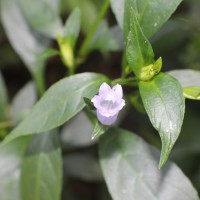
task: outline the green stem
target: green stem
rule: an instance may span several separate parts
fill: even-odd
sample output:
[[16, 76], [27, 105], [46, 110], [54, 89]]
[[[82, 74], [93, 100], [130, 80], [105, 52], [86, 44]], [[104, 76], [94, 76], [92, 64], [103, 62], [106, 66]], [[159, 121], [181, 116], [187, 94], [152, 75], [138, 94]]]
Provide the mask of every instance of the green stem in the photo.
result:
[[44, 76], [44, 71], [43, 66], [39, 65], [41, 66], [39, 66], [40, 68], [37, 72], [33, 73], [33, 77], [38, 93], [40, 97], [42, 96], [45, 91], [45, 87]]
[[83, 58], [87, 55], [88, 51], [88, 47], [93, 37], [96, 32], [96, 31], [100, 24], [107, 11], [108, 7], [109, 9], [109, 5], [110, 1], [109, 0], [105, 0], [105, 1], [98, 15], [96, 20], [95, 21], [88, 34], [83, 42], [81, 47], [80, 48], [79, 53], [78, 55], [82, 58]]
[[136, 77], [131, 77], [133, 78], [128, 78], [126, 79], [122, 78], [116, 79], [111, 82], [112, 87], [113, 86], [117, 84], [125, 85], [132, 86], [138, 86], [138, 81]]

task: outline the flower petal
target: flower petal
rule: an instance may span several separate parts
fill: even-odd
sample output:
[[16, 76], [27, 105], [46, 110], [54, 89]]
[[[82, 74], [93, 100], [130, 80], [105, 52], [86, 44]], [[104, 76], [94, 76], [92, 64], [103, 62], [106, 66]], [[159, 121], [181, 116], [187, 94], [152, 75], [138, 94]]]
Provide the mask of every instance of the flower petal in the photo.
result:
[[104, 93], [109, 93], [111, 91], [111, 87], [106, 83], [104, 83], [106, 82], [102, 83], [99, 89], [99, 95], [103, 94]]
[[109, 125], [113, 124], [116, 120], [118, 115], [118, 113], [117, 113], [113, 116], [108, 117], [104, 116], [97, 110], [97, 115], [98, 119], [101, 123], [105, 125]]
[[92, 104], [93, 102], [94, 107], [98, 109], [99, 107], [99, 97], [100, 96], [96, 95], [91, 99]]
[[116, 85], [111, 89], [114, 91], [116, 97], [120, 99], [122, 98], [123, 94], [122, 88], [121, 85], [118, 84]]

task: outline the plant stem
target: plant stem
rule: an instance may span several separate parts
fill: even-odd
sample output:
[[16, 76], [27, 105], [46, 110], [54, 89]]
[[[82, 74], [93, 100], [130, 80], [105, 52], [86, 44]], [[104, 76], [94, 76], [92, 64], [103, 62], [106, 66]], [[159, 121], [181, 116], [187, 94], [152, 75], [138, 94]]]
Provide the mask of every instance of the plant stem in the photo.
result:
[[138, 82], [136, 77], [131, 77], [133, 78], [128, 78], [126, 79], [122, 78], [116, 79], [111, 82], [112, 87], [113, 86], [117, 84], [125, 85], [132, 86], [138, 86]]
[[108, 7], [109, 9], [109, 5], [110, 1], [109, 0], [105, 0], [105, 1], [98, 15], [96, 20], [95, 21], [88, 34], [83, 42], [81, 47], [80, 48], [78, 55], [82, 58], [83, 58], [87, 55], [88, 51], [88, 47], [93, 37], [96, 32], [96, 31], [100, 24], [107, 11]]
[[44, 76], [44, 70], [42, 65], [40, 65], [39, 68], [40, 69], [36, 72], [32, 74], [33, 78], [35, 82], [36, 87], [39, 95], [41, 97], [45, 91], [45, 87]]

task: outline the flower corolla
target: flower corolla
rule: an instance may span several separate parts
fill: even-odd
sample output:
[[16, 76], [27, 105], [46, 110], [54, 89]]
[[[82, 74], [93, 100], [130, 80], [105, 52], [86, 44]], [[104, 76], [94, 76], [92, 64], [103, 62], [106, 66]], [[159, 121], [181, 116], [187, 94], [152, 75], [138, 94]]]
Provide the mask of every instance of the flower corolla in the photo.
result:
[[109, 125], [113, 124], [116, 120], [119, 112], [124, 106], [125, 105], [125, 101], [126, 100], [122, 99], [123, 95], [123, 91], [121, 85], [118, 84], [116, 85], [112, 88], [106, 83], [105, 82], [100, 86], [98, 95], [95, 95], [91, 100], [91, 101], [96, 109], [97, 109], [97, 115], [98, 119], [101, 123], [105, 125]]

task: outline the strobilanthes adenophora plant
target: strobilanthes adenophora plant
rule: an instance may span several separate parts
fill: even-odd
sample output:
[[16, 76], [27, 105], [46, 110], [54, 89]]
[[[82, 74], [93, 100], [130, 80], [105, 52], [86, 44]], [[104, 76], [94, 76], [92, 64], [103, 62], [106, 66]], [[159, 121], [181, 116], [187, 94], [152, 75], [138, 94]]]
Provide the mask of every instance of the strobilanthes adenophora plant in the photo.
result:
[[[16, 61], [20, 66], [18, 74], [24, 74], [22, 64], [17, 57], [10, 59], [17, 54], [8, 53], [9, 46], [0, 52], [0, 71], [0, 102], [0, 200], [73, 200], [94, 199], [105, 200], [109, 199], [120, 200], [198, 200], [200, 188], [200, 164], [199, 160], [200, 150], [199, 119], [199, 102], [187, 101], [187, 108], [185, 112], [185, 99], [200, 100], [200, 78], [199, 47], [200, 35], [199, 14], [200, 2], [196, 0], [182, 2], [182, 0], [105, 0], [101, 1], [83, 0], [71, 1], [47, 0], [1, 0], [1, 21], [5, 35], [32, 77], [9, 102], [8, 96], [12, 96], [9, 80], [19, 80], [14, 67], [10, 66]], [[7, 43], [1, 33], [0, 38], [1, 48]], [[178, 15], [172, 15], [181, 2], [183, 6], [179, 6]], [[9, 70], [14, 72], [7, 74], [6, 57], [9, 65]], [[54, 81], [51, 86], [45, 84]], [[174, 162], [169, 161], [170, 154]], [[75, 186], [80, 184], [84, 189]]]

